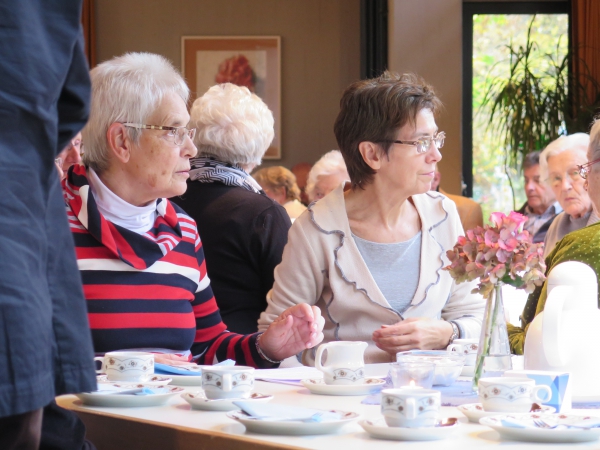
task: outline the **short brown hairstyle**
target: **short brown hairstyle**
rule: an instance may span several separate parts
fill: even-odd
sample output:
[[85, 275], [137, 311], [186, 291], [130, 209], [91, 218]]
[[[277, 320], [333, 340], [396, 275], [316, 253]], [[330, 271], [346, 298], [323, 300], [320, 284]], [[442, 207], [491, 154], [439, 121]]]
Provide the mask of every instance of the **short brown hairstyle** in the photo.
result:
[[358, 149], [359, 143], [367, 141], [379, 144], [386, 156], [399, 129], [408, 123], [414, 124], [418, 113], [423, 109], [430, 109], [435, 116], [442, 107], [442, 103], [435, 94], [433, 88], [420, 77], [410, 73], [401, 75], [386, 71], [380, 77], [356, 82], [350, 85], [343, 94], [340, 103], [340, 111], [334, 125], [334, 131], [337, 142], [346, 164], [353, 188], [370, 183], [376, 172], [365, 163]]
[[252, 174], [253, 178], [262, 186], [266, 186], [272, 189], [285, 188], [286, 192], [286, 199], [289, 201], [300, 200], [300, 190], [297, 184], [295, 175], [288, 169], [282, 166], [272, 166], [264, 168], [258, 170]]

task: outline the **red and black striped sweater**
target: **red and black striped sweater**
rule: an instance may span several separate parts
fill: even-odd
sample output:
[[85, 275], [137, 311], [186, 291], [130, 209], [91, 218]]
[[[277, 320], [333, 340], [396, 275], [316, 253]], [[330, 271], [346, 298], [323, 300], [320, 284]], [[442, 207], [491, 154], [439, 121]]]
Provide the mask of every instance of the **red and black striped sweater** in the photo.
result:
[[242, 335], [228, 332], [221, 318], [208, 278], [202, 245], [194, 220], [175, 204], [166, 199], [157, 199], [157, 218], [152, 229], [142, 235], [110, 222], [100, 214], [90, 188], [84, 166], [76, 165], [69, 170], [67, 178], [62, 182], [68, 218], [75, 244], [76, 254], [88, 310], [88, 315], [95, 351], [99, 353], [132, 348], [163, 348], [180, 351], [190, 350], [200, 364], [210, 364], [230, 358], [238, 363], [259, 367], [273, 367], [260, 357], [255, 348], [256, 334]]

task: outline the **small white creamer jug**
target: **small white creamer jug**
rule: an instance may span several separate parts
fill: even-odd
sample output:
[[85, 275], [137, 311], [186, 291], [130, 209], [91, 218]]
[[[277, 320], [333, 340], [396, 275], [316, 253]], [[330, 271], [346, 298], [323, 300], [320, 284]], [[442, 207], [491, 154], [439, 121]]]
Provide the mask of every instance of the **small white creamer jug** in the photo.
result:
[[[326, 384], [360, 384], [364, 383], [364, 352], [368, 345], [366, 342], [356, 341], [336, 341], [323, 344], [319, 346], [316, 352], [315, 367], [324, 373], [324, 380]], [[326, 366], [322, 364], [322, 357], [325, 350], [327, 350]]]

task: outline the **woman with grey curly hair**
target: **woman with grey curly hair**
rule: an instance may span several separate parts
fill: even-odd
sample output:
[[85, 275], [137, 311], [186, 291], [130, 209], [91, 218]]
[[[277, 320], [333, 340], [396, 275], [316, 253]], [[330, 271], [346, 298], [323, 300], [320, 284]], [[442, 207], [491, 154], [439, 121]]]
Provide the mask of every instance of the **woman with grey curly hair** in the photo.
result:
[[198, 129], [194, 141], [199, 155], [192, 159], [187, 193], [172, 200], [178, 204], [197, 222], [208, 264], [207, 270], [223, 320], [231, 331], [242, 333], [257, 332], [257, 319], [266, 306], [266, 295], [273, 283], [273, 271], [281, 260], [291, 222], [284, 208], [268, 197], [249, 173], [260, 163], [274, 136], [274, 121], [272, 113], [261, 99], [246, 88], [226, 83], [212, 87], [194, 102], [190, 112], [190, 126]]

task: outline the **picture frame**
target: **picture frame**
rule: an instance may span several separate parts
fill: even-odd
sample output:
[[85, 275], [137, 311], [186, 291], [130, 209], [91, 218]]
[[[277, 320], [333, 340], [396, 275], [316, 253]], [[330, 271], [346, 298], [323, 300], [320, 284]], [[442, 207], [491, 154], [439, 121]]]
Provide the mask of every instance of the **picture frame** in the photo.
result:
[[190, 104], [210, 87], [216, 84], [228, 82], [247, 87], [261, 98], [273, 113], [274, 118], [275, 138], [262, 159], [269, 160], [277, 160], [282, 158], [281, 138], [281, 36], [183, 36], [181, 41], [182, 49], [182, 73], [191, 91]]

